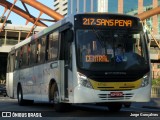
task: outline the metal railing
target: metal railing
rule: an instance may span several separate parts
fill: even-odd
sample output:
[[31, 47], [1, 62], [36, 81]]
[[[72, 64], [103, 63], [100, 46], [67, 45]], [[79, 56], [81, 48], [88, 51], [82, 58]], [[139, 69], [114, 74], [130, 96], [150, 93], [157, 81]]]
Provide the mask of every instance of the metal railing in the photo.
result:
[[[156, 44], [159, 49], [160, 49], [160, 44], [158, 43], [158, 39], [157, 41], [149, 27], [146, 23], [147, 22], [143, 22], [143, 23], [149, 32], [151, 36], [151, 37]], [[151, 41], [150, 40], [150, 42], [151, 42]]]
[[151, 92], [151, 96], [152, 98], [156, 98], [160, 97], [160, 86], [152, 86]]

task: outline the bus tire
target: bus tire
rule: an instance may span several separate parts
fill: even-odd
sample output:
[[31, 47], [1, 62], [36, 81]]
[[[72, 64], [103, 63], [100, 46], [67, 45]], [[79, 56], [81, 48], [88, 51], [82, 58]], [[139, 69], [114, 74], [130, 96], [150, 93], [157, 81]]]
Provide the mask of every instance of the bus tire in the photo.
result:
[[21, 106], [25, 105], [25, 99], [24, 101], [23, 96], [22, 87], [19, 85], [18, 84], [17, 93], [18, 104]]
[[131, 104], [131, 102], [127, 102], [125, 103], [124, 104], [125, 109], [126, 108], [130, 108]]
[[110, 103], [106, 106], [108, 106], [109, 111], [114, 112], [119, 112], [122, 107], [122, 103]]
[[65, 103], [61, 103], [60, 100], [58, 89], [57, 84], [55, 83], [53, 84], [51, 89], [53, 90], [53, 98], [54, 108], [56, 112], [64, 112], [70, 110], [68, 109], [70, 105], [71, 104]]

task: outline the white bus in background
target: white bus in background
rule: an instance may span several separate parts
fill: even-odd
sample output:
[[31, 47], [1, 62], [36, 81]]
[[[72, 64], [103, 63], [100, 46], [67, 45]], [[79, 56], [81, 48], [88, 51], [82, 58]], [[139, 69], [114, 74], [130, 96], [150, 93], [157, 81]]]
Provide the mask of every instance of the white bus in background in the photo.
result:
[[32, 101], [53, 102], [56, 111], [63, 111], [71, 105], [69, 104], [78, 103], [104, 103], [112, 111], [119, 111], [121, 108], [123, 103], [130, 102], [147, 102], [150, 100], [151, 80], [151, 70], [148, 50], [147, 45], [148, 41], [147, 36], [139, 19], [133, 16], [114, 14], [87, 13], [85, 14], [78, 14], [69, 16], [49, 27], [14, 46], [9, 54], [8, 61], [8, 76], [13, 78], [13, 83], [8, 83], [13, 85], [13, 87], [7, 89], [10, 97], [18, 98], [19, 105], [25, 105], [27, 101]]

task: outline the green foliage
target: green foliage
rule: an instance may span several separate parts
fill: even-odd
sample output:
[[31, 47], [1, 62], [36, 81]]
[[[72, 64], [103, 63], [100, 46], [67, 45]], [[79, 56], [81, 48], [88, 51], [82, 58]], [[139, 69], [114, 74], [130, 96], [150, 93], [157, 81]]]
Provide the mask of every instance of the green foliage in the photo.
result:
[[[7, 20], [6, 23], [12, 24], [11, 20]], [[0, 23], [3, 23], [4, 21], [4, 19], [0, 19]]]
[[152, 85], [155, 86], [160, 86], [160, 77], [156, 79], [153, 79], [152, 81]]

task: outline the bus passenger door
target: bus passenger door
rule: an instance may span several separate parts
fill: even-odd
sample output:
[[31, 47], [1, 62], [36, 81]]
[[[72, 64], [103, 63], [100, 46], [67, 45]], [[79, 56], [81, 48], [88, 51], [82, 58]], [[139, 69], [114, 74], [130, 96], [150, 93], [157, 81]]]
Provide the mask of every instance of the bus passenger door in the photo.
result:
[[60, 82], [64, 83], [60, 85], [62, 85], [62, 88], [64, 88], [64, 94], [63, 92], [65, 100], [68, 100], [69, 96], [69, 90], [72, 85], [73, 81], [72, 83], [72, 54], [71, 50], [72, 52], [71, 41], [70, 43], [67, 36], [69, 36], [68, 31], [69, 30], [66, 30], [62, 32], [61, 35], [61, 39], [62, 37], [61, 47], [63, 52], [61, 54], [62, 59], [63, 57], [64, 63], [64, 80]]

